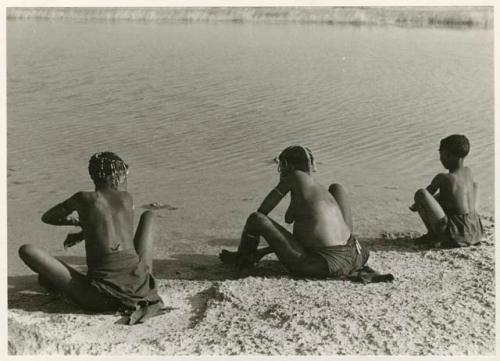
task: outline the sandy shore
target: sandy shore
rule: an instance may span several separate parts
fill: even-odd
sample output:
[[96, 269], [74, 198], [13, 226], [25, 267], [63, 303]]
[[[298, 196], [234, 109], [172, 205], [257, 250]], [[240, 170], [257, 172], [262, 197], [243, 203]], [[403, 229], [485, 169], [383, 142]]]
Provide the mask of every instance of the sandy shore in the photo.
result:
[[[83, 313], [68, 299], [47, 292], [37, 284], [35, 276], [9, 277], [8, 347], [10, 354], [60, 354], [69, 355], [90, 354], [95, 355], [124, 354], [187, 355], [191, 354], [220, 355], [260, 354], [265, 355], [327, 355], [331, 354], [420, 355], [492, 355], [495, 351], [494, 228], [492, 217], [484, 220], [486, 235], [481, 245], [464, 249], [443, 250], [423, 249], [413, 245], [411, 241], [417, 234], [385, 234], [372, 239], [361, 239], [371, 250], [370, 265], [378, 270], [396, 275], [394, 283], [365, 285], [336, 280], [295, 279], [287, 275], [277, 261], [271, 258], [263, 261], [253, 270], [244, 274], [235, 274], [233, 270], [219, 263], [215, 254], [199, 259], [176, 259], [175, 253], [168, 259], [154, 264], [163, 276], [159, 280], [159, 289], [167, 308], [167, 313], [134, 327], [115, 324], [121, 316], [113, 314], [96, 315]], [[83, 257], [72, 257], [71, 263], [80, 267], [84, 262]]]

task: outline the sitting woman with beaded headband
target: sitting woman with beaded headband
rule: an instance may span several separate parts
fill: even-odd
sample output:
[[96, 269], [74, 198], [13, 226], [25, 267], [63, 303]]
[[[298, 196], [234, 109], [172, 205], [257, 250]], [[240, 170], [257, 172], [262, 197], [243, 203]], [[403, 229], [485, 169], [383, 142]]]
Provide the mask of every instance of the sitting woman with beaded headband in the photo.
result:
[[[82, 232], [68, 234], [63, 247], [70, 247], [84, 240], [88, 270], [86, 276], [34, 245], [23, 245], [19, 251], [20, 257], [31, 269], [39, 274], [39, 282], [45, 286], [62, 291], [68, 295], [84, 309], [97, 312], [122, 310], [129, 315], [128, 324], [144, 321], [148, 317], [159, 313], [163, 305], [162, 301], [156, 291], [155, 280], [152, 275], [153, 216], [151, 211], [147, 211], [142, 214], [135, 236], [133, 232], [134, 218], [134, 210], [132, 196], [126, 191], [128, 166], [122, 159], [112, 152], [101, 152], [93, 155], [90, 160], [88, 169], [95, 186], [95, 191], [77, 193], [47, 211], [42, 217], [42, 221], [50, 225], [82, 227]], [[75, 211], [78, 217], [72, 216]]]
[[[244, 227], [239, 247], [236, 253], [224, 250], [219, 254], [222, 262], [240, 267], [250, 267], [267, 254], [274, 252], [280, 261], [291, 274], [306, 277], [337, 277], [369, 282], [392, 281], [393, 275], [380, 275], [366, 265], [369, 253], [356, 239], [353, 234], [353, 225], [350, 206], [345, 191], [340, 184], [332, 184], [328, 190], [314, 180], [310, 172], [315, 171], [314, 156], [309, 148], [296, 145], [285, 148], [278, 156], [280, 179], [278, 184], [265, 198], [257, 211], [249, 216]], [[268, 215], [289, 192], [291, 196], [290, 204], [285, 214], [285, 222], [293, 225], [293, 234], [272, 219]], [[261, 235], [270, 246], [258, 249]]]

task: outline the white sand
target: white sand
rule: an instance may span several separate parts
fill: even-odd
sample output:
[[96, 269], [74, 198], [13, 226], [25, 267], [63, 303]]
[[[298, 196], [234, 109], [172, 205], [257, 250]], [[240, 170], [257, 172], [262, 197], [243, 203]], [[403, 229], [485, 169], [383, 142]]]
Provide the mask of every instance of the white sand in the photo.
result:
[[180, 355], [195, 354], [237, 355], [246, 354], [281, 355], [327, 355], [331, 354], [420, 355], [494, 355], [495, 335], [494, 248], [492, 219], [484, 220], [486, 227], [486, 239], [480, 246], [453, 250], [423, 250], [411, 245], [412, 234], [390, 234], [364, 242], [372, 250], [369, 263], [375, 269], [396, 275], [394, 283], [361, 285], [347, 281], [294, 279], [287, 275], [276, 260], [266, 260], [250, 273], [235, 276], [232, 270], [220, 264], [214, 256], [202, 266], [197, 260], [177, 262], [163, 268], [159, 289], [167, 308], [167, 313], [149, 320], [145, 324], [130, 326], [114, 324], [121, 316], [112, 314], [100, 315], [82, 313], [71, 301], [46, 292], [36, 284], [34, 275], [9, 280], [9, 354], [63, 354], [67, 355], [146, 354]]

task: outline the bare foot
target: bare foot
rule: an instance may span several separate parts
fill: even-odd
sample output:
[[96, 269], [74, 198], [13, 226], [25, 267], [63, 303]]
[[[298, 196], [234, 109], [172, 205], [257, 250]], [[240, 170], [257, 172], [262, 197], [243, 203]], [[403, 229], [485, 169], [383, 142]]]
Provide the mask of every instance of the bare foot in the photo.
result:
[[228, 264], [237, 264], [239, 259], [239, 257], [238, 252], [232, 252], [224, 249], [220, 252], [219, 257], [220, 259], [223, 263]]
[[429, 233], [427, 233], [415, 239], [414, 240], [414, 244], [419, 245], [432, 245], [432, 244], [434, 241], [433, 236]]
[[257, 261], [255, 257], [257, 255], [243, 255], [237, 252], [233, 252], [229, 251], [223, 249], [219, 255], [220, 260], [225, 264], [229, 264], [236, 265], [240, 269], [248, 268], [252, 268]]

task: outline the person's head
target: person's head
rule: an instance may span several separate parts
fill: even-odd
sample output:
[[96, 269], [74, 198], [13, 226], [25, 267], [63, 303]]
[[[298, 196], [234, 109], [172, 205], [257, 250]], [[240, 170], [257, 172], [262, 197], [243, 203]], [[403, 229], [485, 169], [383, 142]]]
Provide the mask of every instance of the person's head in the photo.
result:
[[460, 159], [465, 158], [468, 154], [470, 150], [469, 140], [463, 135], [454, 134], [442, 139], [440, 142], [439, 153], [440, 151], [440, 159], [444, 167], [448, 169], [456, 167]]
[[286, 148], [278, 155], [277, 159], [279, 164], [278, 166], [278, 170], [280, 173], [294, 170], [300, 170], [309, 173], [316, 170], [315, 165], [314, 157], [310, 149], [306, 147], [299, 145], [294, 145]]
[[100, 152], [96, 153], [90, 158], [88, 168], [90, 176], [97, 187], [105, 185], [108, 185], [115, 189], [126, 181], [126, 177], [128, 173], [128, 166], [119, 156], [112, 152], [107, 151], [105, 152]]

